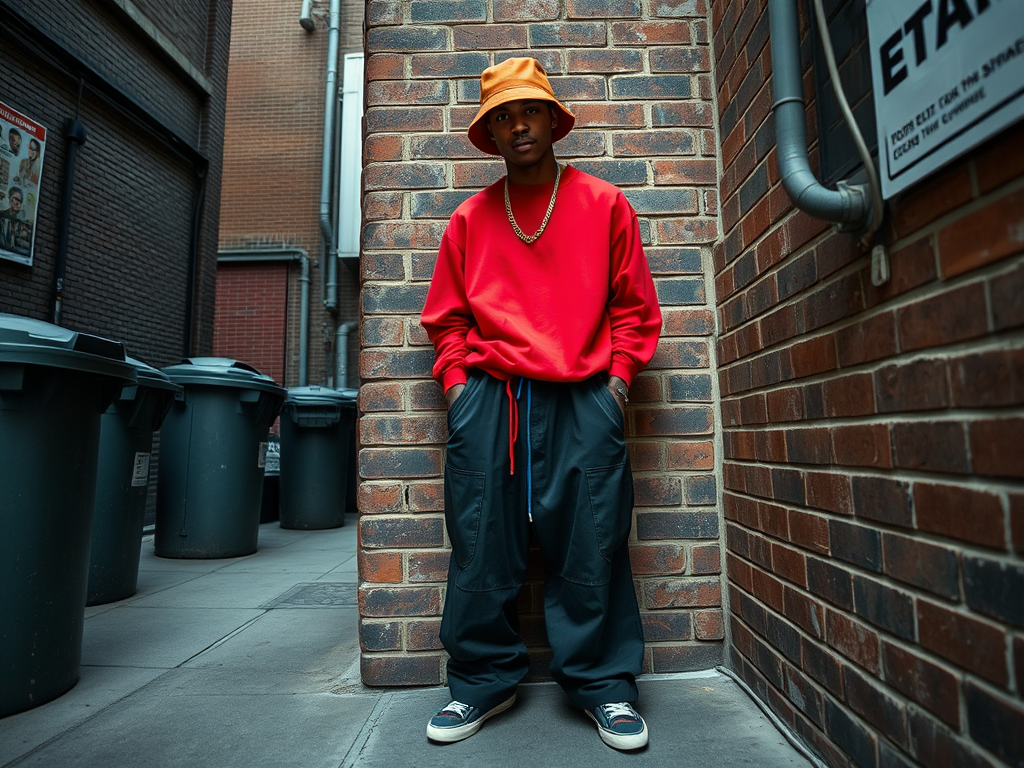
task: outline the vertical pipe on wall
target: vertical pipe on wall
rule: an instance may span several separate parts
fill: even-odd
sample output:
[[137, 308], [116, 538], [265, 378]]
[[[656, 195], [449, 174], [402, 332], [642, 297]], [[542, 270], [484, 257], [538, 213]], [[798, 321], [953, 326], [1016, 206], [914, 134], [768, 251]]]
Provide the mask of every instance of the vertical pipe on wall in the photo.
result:
[[328, 55], [323, 130], [323, 149], [321, 171], [321, 184], [319, 222], [323, 238], [327, 264], [327, 296], [324, 303], [328, 310], [334, 314], [337, 310], [337, 247], [331, 217], [331, 197], [334, 162], [335, 124], [337, 97], [337, 78], [340, 29], [340, 0], [330, 0]]
[[61, 325], [64, 284], [64, 279], [66, 271], [70, 224], [70, 214], [73, 192], [75, 166], [78, 150], [87, 140], [87, 132], [83, 124], [76, 118], [69, 121], [66, 129], [67, 146], [64, 167], [64, 179], [61, 202], [57, 224], [57, 247], [54, 280], [52, 322], [57, 325]]

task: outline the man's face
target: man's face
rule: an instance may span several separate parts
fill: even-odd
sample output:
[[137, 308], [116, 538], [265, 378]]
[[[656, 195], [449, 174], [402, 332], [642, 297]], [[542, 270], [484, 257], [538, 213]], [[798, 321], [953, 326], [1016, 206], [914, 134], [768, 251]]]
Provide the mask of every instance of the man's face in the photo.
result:
[[521, 167], [526, 167], [534, 165], [542, 160], [551, 148], [552, 142], [552, 131], [557, 125], [557, 116], [545, 101], [530, 99], [507, 102], [489, 111], [487, 115], [487, 128], [501, 156], [508, 162]]
[[10, 132], [8, 144], [12, 152], [16, 155], [20, 152], [21, 139], [20, 135]]
[[20, 212], [22, 205], [22, 198], [21, 193], [15, 192], [9, 195], [9, 204], [12, 211], [16, 214]]

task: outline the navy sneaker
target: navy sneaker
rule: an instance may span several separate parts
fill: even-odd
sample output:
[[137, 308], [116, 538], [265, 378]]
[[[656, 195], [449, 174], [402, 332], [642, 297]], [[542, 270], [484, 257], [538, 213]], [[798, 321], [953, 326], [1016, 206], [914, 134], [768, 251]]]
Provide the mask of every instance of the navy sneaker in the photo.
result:
[[605, 704], [586, 711], [587, 715], [596, 723], [600, 737], [605, 744], [620, 750], [632, 750], [644, 747], [648, 744], [648, 730], [644, 720], [629, 702]]
[[460, 741], [476, 733], [487, 719], [504, 711], [511, 707], [517, 698], [515, 693], [510, 698], [487, 711], [456, 701], [451, 702], [434, 715], [428, 723], [426, 731], [428, 739], [435, 741], [448, 743]]

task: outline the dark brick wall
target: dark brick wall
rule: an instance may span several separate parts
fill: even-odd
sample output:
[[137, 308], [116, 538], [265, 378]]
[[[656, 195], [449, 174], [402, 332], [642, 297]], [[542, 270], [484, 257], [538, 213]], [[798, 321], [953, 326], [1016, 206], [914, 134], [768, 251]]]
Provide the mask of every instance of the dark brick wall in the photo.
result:
[[[64, 310], [67, 326], [99, 333], [127, 342], [131, 353], [159, 366], [178, 360], [184, 346], [186, 289], [196, 184], [192, 165], [115, 109], [87, 85], [83, 92], [79, 115], [89, 134], [76, 163]], [[203, 42], [203, 50], [192, 63], [210, 79], [214, 92], [207, 98], [174, 66], [153, 52], [153, 46], [136, 27], [124, 24], [121, 14], [100, 3], [60, 1], [41, 7], [17, 3], [10, 4], [74, 52], [189, 141], [193, 141], [210, 160], [203, 216], [194, 349], [208, 352], [212, 344], [213, 283], [211, 269], [215, 254], [225, 76], [231, 3], [205, 2], [191, 18], [191, 35]], [[41, 184], [34, 266], [30, 268], [0, 261], [0, 310], [49, 320], [56, 245], [56, 225], [65, 156], [64, 124], [76, 114], [77, 81], [48, 60], [39, 58], [5, 38], [0, 50], [0, 65], [6, 72], [3, 99], [50, 130]]]
[[718, 356], [724, 441], [724, 497], [733, 666], [763, 699], [832, 766], [1024, 766], [1024, 607], [1024, 463], [1021, 452], [1024, 301], [1024, 161], [1019, 150], [1024, 128], [1016, 126], [891, 200], [884, 238], [890, 245], [892, 280], [880, 289], [871, 284], [868, 258], [852, 239], [793, 209], [778, 179], [771, 105], [767, 2], [718, 0], [711, 7], [722, 164], [722, 238], [713, 251], [719, 328]]
[[[363, 681], [378, 686], [441, 682], [444, 660], [437, 637], [448, 559], [443, 520], [442, 468], [445, 418], [441, 393], [429, 376], [434, 354], [418, 321], [440, 238], [452, 210], [470, 194], [501, 177], [504, 166], [470, 147], [464, 131], [477, 110], [479, 74], [485, 67], [512, 56], [533, 55], [547, 67], [555, 91], [579, 117], [574, 132], [554, 147], [559, 158], [620, 185], [641, 216], [642, 233], [666, 320], [656, 359], [634, 384], [626, 419], [638, 497], [630, 547], [647, 640], [645, 671], [667, 672], [711, 667], [722, 660], [724, 628], [721, 600], [718, 491], [716, 474], [711, 285], [705, 275], [718, 230], [717, 165], [707, 12], [704, 1], [680, 3], [537, 0], [526, 4], [371, 0], [367, 7], [366, 131], [364, 149], [360, 455], [360, 596]], [[534, 558], [519, 607], [524, 635], [533, 650], [535, 672], [546, 673], [539, 558]]]

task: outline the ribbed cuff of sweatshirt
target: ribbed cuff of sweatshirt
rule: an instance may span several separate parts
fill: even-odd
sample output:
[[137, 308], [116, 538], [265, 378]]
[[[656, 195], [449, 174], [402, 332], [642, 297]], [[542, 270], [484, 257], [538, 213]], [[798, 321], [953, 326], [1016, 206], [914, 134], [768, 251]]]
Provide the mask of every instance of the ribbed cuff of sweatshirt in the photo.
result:
[[465, 384], [467, 381], [467, 373], [464, 367], [458, 366], [448, 369], [443, 373], [441, 382], [443, 391], [446, 392], [452, 387], [459, 384]]
[[631, 386], [634, 379], [639, 371], [637, 365], [629, 358], [617, 356], [613, 356], [608, 372], [609, 376], [617, 376], [625, 381], [627, 388]]

